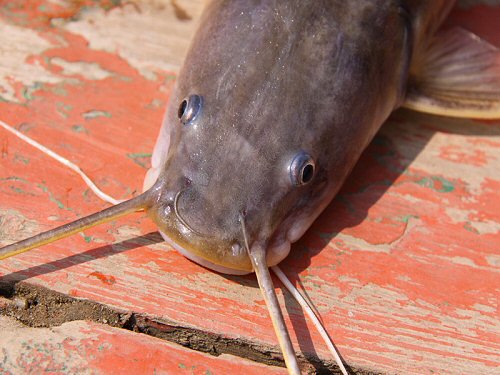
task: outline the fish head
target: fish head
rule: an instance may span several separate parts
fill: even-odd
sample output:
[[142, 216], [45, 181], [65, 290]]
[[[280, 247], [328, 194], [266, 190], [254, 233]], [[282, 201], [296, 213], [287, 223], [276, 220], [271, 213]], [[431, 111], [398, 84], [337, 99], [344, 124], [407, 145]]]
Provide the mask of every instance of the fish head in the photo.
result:
[[[252, 266], [244, 246], [243, 219], [249, 242], [267, 248], [267, 265], [275, 265], [287, 256], [291, 244], [299, 239], [336, 193], [360, 154], [375, 132], [370, 127], [374, 120], [381, 122], [394, 106], [397, 95], [392, 88], [377, 93], [385, 98], [382, 105], [378, 96], [358, 95], [372, 89], [369, 76], [376, 73], [368, 68], [359, 47], [351, 47], [351, 35], [330, 24], [332, 18], [324, 17], [319, 9], [313, 17], [303, 18], [297, 12], [308, 11], [306, 6], [290, 7], [284, 2], [279, 10], [268, 9], [268, 5], [239, 1], [206, 12], [178, 78], [163, 124], [145, 185], [158, 192], [157, 204], [149, 212], [164, 236], [182, 253], [209, 268], [228, 273], [251, 272]], [[397, 81], [396, 73], [387, 73], [388, 81]], [[387, 72], [396, 67], [388, 63]]]

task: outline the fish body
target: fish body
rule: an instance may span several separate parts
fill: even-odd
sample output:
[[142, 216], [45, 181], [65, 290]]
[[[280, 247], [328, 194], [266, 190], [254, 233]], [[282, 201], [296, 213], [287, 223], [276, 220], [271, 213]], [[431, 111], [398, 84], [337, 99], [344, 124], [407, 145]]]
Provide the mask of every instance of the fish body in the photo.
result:
[[[383, 1], [371, 0], [341, 1], [233, 1], [212, 1], [205, 11], [181, 71], [164, 120], [153, 156], [152, 167], [146, 178], [145, 187], [156, 186], [161, 204], [150, 212], [165, 238], [186, 256], [210, 268], [227, 273], [252, 272], [252, 266], [244, 249], [239, 216], [244, 213], [250, 241], [266, 248], [268, 266], [278, 264], [289, 252], [291, 243], [297, 241], [336, 194], [363, 151], [390, 113], [404, 102], [409, 75], [416, 59], [453, 5], [453, 1]], [[297, 158], [310, 160], [310, 182], [296, 181]], [[193, 105], [189, 101], [193, 95], [197, 98], [196, 116], [185, 124], [181, 118], [182, 105]]]

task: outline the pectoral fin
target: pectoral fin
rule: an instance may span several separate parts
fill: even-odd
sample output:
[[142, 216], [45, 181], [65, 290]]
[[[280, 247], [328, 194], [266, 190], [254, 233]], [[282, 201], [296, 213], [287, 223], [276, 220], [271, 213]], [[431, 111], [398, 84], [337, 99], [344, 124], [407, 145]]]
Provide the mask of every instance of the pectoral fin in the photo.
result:
[[412, 109], [423, 112], [454, 117], [485, 118], [500, 118], [500, 49], [490, 44], [469, 32], [460, 28], [455, 28], [438, 34], [432, 42], [427, 51], [416, 62], [411, 70], [406, 100], [403, 106]]

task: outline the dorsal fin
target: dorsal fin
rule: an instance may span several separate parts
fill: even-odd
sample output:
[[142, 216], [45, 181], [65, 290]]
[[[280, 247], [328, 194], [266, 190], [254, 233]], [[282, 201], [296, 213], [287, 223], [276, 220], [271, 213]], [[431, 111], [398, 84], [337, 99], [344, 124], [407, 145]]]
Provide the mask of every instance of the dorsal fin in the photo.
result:
[[412, 68], [406, 101], [403, 105], [408, 108], [423, 112], [454, 117], [485, 118], [500, 118], [500, 50], [473, 34], [461, 28], [454, 28], [443, 32], [438, 33], [426, 52], [416, 62]]

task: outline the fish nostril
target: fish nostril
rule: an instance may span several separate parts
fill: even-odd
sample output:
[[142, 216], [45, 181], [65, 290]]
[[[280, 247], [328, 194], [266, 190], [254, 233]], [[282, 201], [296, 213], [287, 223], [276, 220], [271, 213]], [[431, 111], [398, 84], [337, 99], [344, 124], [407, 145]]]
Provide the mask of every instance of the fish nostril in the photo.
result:
[[241, 255], [243, 249], [241, 245], [237, 242], [236, 242], [231, 245], [232, 254], [233, 256], [237, 256]]
[[245, 218], [247, 214], [247, 210], [246, 209], [242, 209], [240, 212], [240, 214], [238, 216], [238, 222], [242, 222], [240, 221]]
[[172, 213], [172, 209], [171, 205], [167, 204], [169, 205], [164, 206], [163, 210], [165, 215], [166, 216], [168, 217]]

